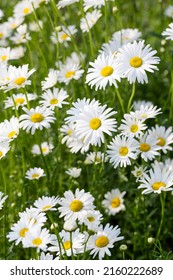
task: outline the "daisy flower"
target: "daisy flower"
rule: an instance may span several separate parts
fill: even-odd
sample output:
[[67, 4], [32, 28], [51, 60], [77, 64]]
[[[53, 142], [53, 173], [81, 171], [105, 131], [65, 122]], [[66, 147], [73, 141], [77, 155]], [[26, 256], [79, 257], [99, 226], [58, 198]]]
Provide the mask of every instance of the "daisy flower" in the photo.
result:
[[122, 46], [120, 42], [113, 40], [111, 40], [107, 43], [103, 43], [100, 50], [98, 50], [100, 51], [98, 52], [102, 54], [103, 52], [105, 56], [114, 55], [112, 56], [118, 57], [119, 48]]
[[84, 72], [84, 70], [83, 69], [79, 69], [82, 67], [78, 64], [70, 63], [70, 64], [68, 63], [64, 64], [60, 64], [60, 68], [58, 74], [58, 80], [61, 84], [62, 82], [65, 83], [67, 86], [72, 79], [76, 80], [80, 79], [80, 78]]
[[4, 193], [2, 192], [0, 192], [0, 211], [3, 207], [3, 204], [8, 197], [8, 195], [4, 196]]
[[84, 139], [77, 139], [79, 138], [75, 135], [73, 139], [73, 141], [68, 143], [67, 146], [70, 150], [71, 153], [75, 153], [75, 154], [79, 152], [80, 151], [83, 155], [83, 153], [88, 151], [90, 146], [90, 143], [88, 144], [84, 142]]
[[162, 151], [166, 154], [168, 150], [172, 150], [172, 147], [169, 145], [173, 143], [173, 136], [172, 127], [165, 128], [164, 126], [160, 126], [156, 125], [156, 126], [152, 128], [148, 131], [149, 135], [157, 140], [157, 144]]
[[28, 64], [21, 66], [18, 67], [12, 66], [9, 68], [9, 81], [8, 85], [4, 86], [4, 88], [5, 92], [6, 92], [12, 89], [16, 89], [23, 88], [27, 85], [30, 85], [31, 83], [31, 81], [27, 79], [37, 70], [33, 69], [29, 71], [28, 70]]
[[11, 36], [10, 39], [13, 43], [14, 44], [18, 44], [25, 43], [30, 40], [31, 40], [31, 37], [28, 31], [28, 26], [25, 24], [23, 24], [21, 25], [17, 28], [15, 33], [14, 36]]
[[8, 61], [9, 59], [10, 61], [10, 55], [11, 51], [10, 47], [0, 47], [0, 63], [7, 63]]
[[[75, 256], [78, 254], [83, 253], [84, 249], [85, 237], [85, 235], [79, 232], [79, 228], [78, 228], [74, 231], [70, 232], [62, 230], [59, 234], [61, 239], [62, 244], [60, 245], [56, 236], [55, 239], [50, 243], [54, 246], [50, 246], [48, 250], [52, 252], [56, 252], [59, 253], [60, 251], [61, 250], [61, 254], [66, 254], [67, 256], [71, 256], [72, 254]], [[61, 245], [61, 249], [60, 249], [59, 245], [60, 247]]]
[[40, 168], [35, 167], [34, 168], [30, 168], [26, 173], [25, 178], [29, 179], [30, 180], [35, 180], [35, 179], [37, 180], [41, 177], [47, 176], [44, 174], [44, 170], [43, 169], [39, 167]]
[[52, 255], [49, 253], [47, 253], [41, 252], [39, 260], [53, 260], [53, 255]]
[[121, 136], [120, 137], [119, 135], [115, 137], [107, 147], [108, 147], [107, 153], [107, 157], [109, 158], [110, 163], [112, 163], [115, 169], [116, 168], [119, 166], [122, 167], [126, 167], [127, 165], [131, 165], [131, 161], [133, 158], [133, 160], [137, 158], [137, 149], [138, 143], [133, 137]]
[[31, 207], [29, 208], [25, 208], [27, 209], [23, 212], [20, 212], [19, 215], [20, 219], [23, 219], [28, 220], [29, 223], [32, 219], [33, 221], [33, 227], [42, 227], [45, 223], [47, 220], [47, 218], [44, 212], [40, 212], [39, 209], [38, 209]]
[[161, 108], [156, 108], [158, 107], [153, 105], [149, 102], [142, 103], [140, 102], [137, 103], [138, 102], [134, 103], [134, 109], [137, 109], [133, 112], [134, 111], [131, 111], [131, 115], [135, 117], [140, 120], [145, 121], [147, 119], [151, 118], [155, 118], [157, 115], [162, 113], [161, 110]]
[[138, 153], [140, 153], [142, 160], [143, 158], [146, 163], [149, 160], [153, 160], [155, 157], [159, 155], [158, 149], [159, 151], [160, 147], [157, 144], [158, 140], [154, 137], [152, 136], [154, 135], [149, 135], [147, 131], [146, 133], [139, 138], [138, 143]]
[[82, 168], [81, 170], [81, 168], [77, 168], [73, 167], [75, 168], [70, 168], [66, 171], [66, 175], [67, 174], [70, 176], [74, 178], [78, 178], [80, 176]]
[[18, 59], [23, 57], [25, 52], [25, 48], [23, 46], [20, 46], [16, 47], [12, 49], [11, 50], [11, 59]]
[[121, 231], [119, 227], [117, 225], [116, 227], [110, 226], [109, 222], [103, 229], [103, 225], [99, 226], [98, 231], [96, 234], [90, 236], [88, 241], [87, 244], [87, 250], [91, 250], [90, 253], [91, 256], [92, 254], [94, 259], [95, 258], [97, 254], [99, 259], [99, 260], [103, 259], [105, 255], [111, 256], [110, 248], [111, 250], [114, 246], [114, 243], [123, 239], [125, 238], [123, 236], [119, 236]]
[[[51, 143], [46, 142], [42, 142], [41, 145], [41, 149], [44, 156], [48, 155], [51, 151], [52, 153], [52, 149], [54, 148], [54, 145]], [[35, 144], [36, 145], [33, 145], [31, 152], [33, 155], [40, 155], [41, 153], [39, 145]]]
[[90, 29], [95, 25], [98, 20], [102, 15], [100, 11], [98, 10], [94, 10], [94, 11], [86, 13], [85, 17], [83, 19], [82, 17], [80, 23], [80, 27], [82, 31], [83, 32], [89, 32]]
[[0, 8], [0, 20], [3, 18], [4, 14], [4, 13]]
[[[5, 109], [8, 108], [12, 108], [13, 110], [20, 108], [18, 107], [22, 107], [28, 104], [27, 103], [27, 102], [25, 94], [21, 93], [17, 93], [19, 94], [13, 94], [13, 98], [11, 97], [7, 97], [6, 101], [5, 99], [4, 101], [5, 105]], [[36, 94], [27, 93], [27, 97], [28, 101], [35, 100], [37, 96]], [[15, 101], [15, 105], [14, 103]]]
[[140, 181], [140, 187], [139, 185], [138, 189], [144, 189], [142, 192], [142, 194], [156, 193], [160, 194], [163, 191], [172, 191], [173, 189], [173, 175], [172, 171], [163, 169], [157, 164], [156, 166], [149, 170], [149, 174], [144, 173], [143, 177]]
[[[84, 11], [86, 11], [90, 8], [92, 7], [95, 8], [100, 8], [105, 5], [105, 0], [96, 0], [98, 1], [88, 0], [84, 0], [83, 7], [84, 5]], [[106, 1], [110, 1], [108, 0], [106, 0]]]
[[0, 142], [0, 159], [2, 159], [7, 153], [10, 149], [10, 146], [9, 141], [4, 141], [6, 142]]
[[158, 64], [160, 60], [160, 58], [156, 56], [154, 56], [157, 52], [150, 47], [150, 45], [144, 45], [144, 41], [134, 41], [133, 43], [129, 43], [121, 48], [119, 50], [120, 53], [118, 57], [119, 67], [118, 65], [119, 70], [123, 75], [124, 78], [127, 78], [130, 83], [135, 83], [136, 79], [139, 83], [148, 83], [148, 79], [146, 73], [147, 71], [152, 73], [155, 71], [153, 70], [158, 70], [156, 64]]
[[138, 182], [142, 177], [143, 179], [143, 174], [147, 171], [147, 167], [141, 166], [135, 166], [133, 171], [131, 172], [134, 176], [136, 178], [136, 182]]
[[169, 5], [166, 9], [164, 13], [166, 16], [171, 17], [173, 18], [173, 5]]
[[53, 69], [50, 69], [48, 75], [45, 79], [45, 80], [41, 82], [42, 90], [45, 90], [54, 86], [55, 86], [58, 80], [58, 71]]
[[21, 115], [19, 118], [20, 123], [20, 127], [28, 133], [30, 129], [31, 130], [31, 134], [34, 134], [37, 129], [42, 130], [45, 126], [45, 128], [49, 128], [50, 127], [50, 123], [52, 123], [55, 121], [54, 112], [49, 108], [38, 106], [35, 108], [31, 108], [30, 110], [26, 108], [23, 108], [26, 114]]
[[107, 106], [108, 105], [98, 106], [96, 102], [95, 104], [85, 105], [81, 113], [77, 116], [76, 123], [75, 131], [78, 138], [83, 140], [83, 141], [86, 145], [89, 144], [97, 146], [101, 146], [101, 143], [104, 143], [104, 134], [109, 134], [107, 135], [111, 136], [113, 131], [115, 131], [116, 127], [116, 119], [110, 117], [116, 114], [117, 113], [111, 109], [113, 108], [106, 108]]
[[19, 122], [18, 118], [17, 118], [13, 116], [12, 117], [10, 120], [4, 120], [3, 125], [1, 128], [0, 137], [0, 141], [9, 141], [9, 142], [15, 139], [19, 134]]
[[48, 247], [48, 244], [50, 244], [52, 239], [51, 235], [48, 229], [45, 228], [41, 229], [40, 227], [36, 227], [26, 233], [26, 237], [23, 240], [23, 247], [26, 248], [32, 247], [37, 249], [38, 252], [41, 248], [41, 250], [46, 251]]
[[73, 25], [69, 25], [68, 27], [62, 26], [61, 27], [62, 31], [59, 31], [57, 35], [58, 37], [58, 42], [60, 43], [64, 43], [65, 47], [67, 44], [67, 42], [71, 41], [71, 38], [77, 31], [76, 27]]
[[121, 130], [121, 135], [131, 136], [133, 137], [137, 137], [143, 134], [143, 131], [147, 129], [147, 127], [143, 122], [143, 121], [136, 118], [132, 115], [131, 116], [131, 111], [130, 114], [124, 114], [124, 120], [123, 118], [122, 123], [119, 127], [120, 132]]
[[79, 2], [79, 0], [60, 0], [57, 5], [57, 7], [60, 8], [58, 9], [63, 8], [77, 2]]
[[95, 210], [90, 210], [88, 211], [87, 211], [86, 215], [84, 215], [83, 219], [79, 221], [79, 224], [83, 224], [87, 226], [88, 230], [96, 232], [98, 229], [103, 218], [103, 215], [99, 212], [101, 211]]
[[50, 197], [46, 196], [43, 196], [34, 202], [34, 206], [40, 211], [44, 212], [45, 211], [56, 211], [57, 209], [55, 207], [56, 204], [59, 204], [60, 201], [59, 198], [54, 196]]
[[107, 158], [105, 154], [99, 151], [95, 152], [90, 152], [90, 153], [86, 155], [86, 160], [85, 158], [84, 164], [90, 164], [94, 163], [95, 164], [99, 164], [107, 161]]
[[130, 43], [134, 41], [139, 39], [141, 36], [142, 35], [140, 31], [136, 28], [134, 29], [129, 28], [125, 29], [122, 29], [116, 32], [112, 35], [112, 40], [118, 42], [120, 42], [118, 43], [122, 45], [120, 46], [126, 45], [124, 44]]
[[173, 23], [170, 23], [168, 27], [167, 29], [166, 27], [166, 30], [162, 32], [162, 36], [165, 36], [165, 39], [168, 40], [173, 40]]
[[94, 199], [92, 195], [88, 192], [86, 192], [82, 189], [83, 190], [76, 189], [74, 195], [73, 192], [71, 190], [67, 191], [65, 191], [64, 196], [60, 201], [59, 204], [62, 205], [58, 208], [60, 212], [60, 218], [63, 217], [64, 217], [65, 221], [69, 219], [75, 220], [76, 222], [77, 218], [79, 220], [83, 218], [84, 214], [86, 214], [87, 211], [90, 210], [94, 209], [94, 207], [93, 203]]
[[63, 144], [66, 143], [68, 147], [68, 145], [72, 142], [73, 142], [73, 141], [75, 137], [74, 135], [75, 125], [74, 123], [71, 123], [67, 124], [62, 125], [61, 129], [60, 127], [60, 130], [62, 137], [61, 143]]
[[24, 19], [24, 17], [18, 17], [12, 16], [14, 17], [9, 17], [7, 21], [10, 29], [14, 30], [15, 29], [23, 23]]
[[126, 193], [124, 190], [124, 192], [120, 192], [120, 190], [116, 188], [117, 189], [113, 189], [105, 194], [104, 196], [104, 200], [102, 202], [103, 207], [105, 207], [105, 211], [110, 215], [115, 215], [121, 211], [123, 211], [125, 210], [124, 199], [123, 199]]
[[117, 82], [117, 81], [120, 82], [121, 80], [121, 76], [117, 66], [117, 61], [114, 55], [111, 54], [107, 56], [103, 53], [104, 54], [99, 55], [95, 61], [94, 62], [90, 62], [91, 67], [88, 68], [88, 71], [86, 77], [86, 83], [92, 88], [94, 85], [96, 90], [101, 89], [105, 90], [106, 86], [108, 85], [118, 87]]
[[154, 106], [152, 102], [151, 101], [141, 100], [137, 100], [139, 101], [134, 101], [133, 104], [133, 109], [136, 110], [140, 110], [142, 108]]
[[14, 17], [19, 18], [27, 16], [27, 15], [32, 13], [33, 12], [33, 8], [31, 2], [27, 0], [22, 0], [24, 1], [21, 1], [14, 6], [14, 11], [13, 9]]
[[64, 100], [68, 98], [68, 96], [67, 91], [66, 91], [62, 89], [58, 90], [60, 89], [54, 87], [52, 90], [50, 89], [47, 90], [40, 96], [42, 100], [39, 103], [43, 106], [48, 107], [54, 109], [55, 107], [62, 108], [63, 103], [64, 104], [68, 104], [68, 102], [64, 101]]

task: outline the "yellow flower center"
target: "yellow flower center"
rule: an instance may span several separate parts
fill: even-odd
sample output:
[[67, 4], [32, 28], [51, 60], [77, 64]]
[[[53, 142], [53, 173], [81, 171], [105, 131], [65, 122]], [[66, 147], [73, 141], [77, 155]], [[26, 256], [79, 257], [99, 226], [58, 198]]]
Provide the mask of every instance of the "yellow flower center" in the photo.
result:
[[95, 218], [91, 216], [86, 218], [88, 219], [87, 220], [90, 222], [94, 222], [95, 220]]
[[40, 149], [42, 150], [42, 151], [44, 154], [47, 150], [47, 148], [45, 147]]
[[12, 30], [13, 29], [17, 27], [16, 23], [12, 23], [11, 26]]
[[72, 134], [73, 130], [71, 129], [70, 128], [67, 132], [67, 135], [71, 136], [70, 135]]
[[25, 101], [25, 99], [20, 97], [21, 98], [17, 98], [15, 101], [16, 104], [23, 104]]
[[165, 183], [160, 181], [161, 182], [154, 182], [156, 183], [152, 184], [152, 188], [155, 190], [158, 190], [162, 187], [166, 187], [166, 184]]
[[0, 33], [0, 37], [1, 39], [4, 35], [1, 31]]
[[140, 57], [136, 56], [130, 59], [130, 65], [135, 68], [139, 68], [143, 63], [142, 59]]
[[31, 10], [27, 7], [23, 9], [23, 13], [26, 14], [28, 14], [30, 11]]
[[68, 71], [65, 75], [65, 77], [69, 79], [70, 78], [75, 75], [75, 71]]
[[91, 129], [96, 130], [102, 125], [100, 124], [102, 124], [100, 119], [98, 118], [94, 118], [90, 120], [89, 124]]
[[8, 56], [5, 55], [1, 56], [1, 60], [4, 61], [8, 60], [7, 59], [7, 57]]
[[39, 113], [35, 113], [31, 116], [30, 120], [35, 123], [40, 122], [42, 122], [44, 118], [45, 117], [41, 114]]
[[43, 207], [42, 210], [45, 211], [53, 207], [50, 206], [52, 205], [47, 205]]
[[69, 35], [65, 33], [61, 35], [61, 39], [64, 40], [66, 40], [69, 36]]
[[140, 149], [139, 147], [140, 151], [144, 152], [148, 152], [150, 149], [151, 148], [149, 144], [145, 143], [141, 143], [140, 145]]
[[72, 248], [72, 243], [70, 241], [67, 241], [63, 242], [64, 249], [67, 250], [71, 248]]
[[10, 138], [14, 137], [17, 133], [16, 131], [12, 131], [8, 134], [8, 138]]
[[119, 149], [119, 152], [120, 156], [126, 156], [127, 155], [129, 151], [127, 147], [123, 146]]
[[19, 233], [20, 237], [25, 237], [26, 233], [30, 230], [28, 228], [24, 228], [20, 230]]
[[96, 246], [100, 248], [107, 246], [109, 242], [109, 239], [105, 236], [100, 236], [96, 239], [95, 244]]
[[34, 174], [32, 174], [32, 179], [40, 178], [39, 177], [40, 175], [36, 173]]
[[3, 155], [3, 152], [1, 150], [0, 152], [0, 157], [4, 156]]
[[36, 238], [32, 240], [32, 244], [36, 246], [38, 246], [42, 244], [42, 240], [40, 238]]
[[138, 177], [142, 176], [142, 171], [138, 170], [137, 172], [136, 170], [136, 176]]
[[18, 78], [13, 82], [18, 85], [22, 85], [26, 80], [26, 78], [24, 77], [20, 77]]
[[73, 200], [70, 205], [70, 207], [71, 211], [75, 212], [79, 212], [83, 207], [83, 203], [79, 200], [75, 199], [77, 200]]
[[157, 139], [158, 141], [157, 145], [162, 146], [164, 146], [166, 142], [164, 138], [160, 137]]
[[53, 105], [54, 105], [58, 103], [58, 99], [54, 98], [50, 100], [50, 104]]
[[102, 69], [100, 73], [103, 77], [106, 77], [111, 75], [114, 71], [114, 70], [111, 66], [107, 66], [103, 68]]
[[139, 128], [138, 125], [135, 124], [130, 127], [130, 131], [133, 133], [137, 132]]
[[111, 204], [112, 209], [113, 208], [117, 208], [121, 203], [119, 198], [117, 197], [116, 197], [112, 199]]

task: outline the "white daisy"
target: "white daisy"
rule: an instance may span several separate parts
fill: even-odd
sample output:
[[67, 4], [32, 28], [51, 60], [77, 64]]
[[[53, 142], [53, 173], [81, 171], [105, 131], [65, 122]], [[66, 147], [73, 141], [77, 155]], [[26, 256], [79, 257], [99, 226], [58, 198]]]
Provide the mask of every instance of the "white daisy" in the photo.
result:
[[71, 37], [78, 32], [77, 31], [77, 30], [75, 26], [73, 25], [69, 25], [68, 27], [62, 26], [61, 27], [62, 31], [59, 31], [56, 37], [57, 37], [59, 43], [64, 43], [65, 47], [67, 44], [67, 42], [71, 41]]
[[[54, 148], [54, 145], [51, 143], [46, 142], [42, 142], [41, 145], [41, 149], [44, 156], [48, 155], [51, 151], [52, 153], [52, 149]], [[33, 155], [40, 155], [41, 153], [39, 145], [35, 144], [36, 145], [33, 145], [31, 152]]]
[[11, 58], [10, 57], [11, 51], [10, 47], [0, 47], [0, 63], [7, 63]]
[[32, 39], [31, 38], [29, 31], [28, 33], [28, 28], [27, 24], [23, 24], [21, 25], [18, 27], [17, 27], [16, 31], [13, 36], [10, 37], [10, 41], [11, 40], [13, 44], [20, 44], [24, 43], [23, 44]]
[[56, 211], [57, 209], [55, 207], [56, 204], [59, 204], [60, 201], [59, 198], [54, 196], [50, 197], [46, 196], [43, 196], [34, 202], [34, 206], [40, 211], [44, 212], [45, 211]]
[[[95, 8], [100, 8], [105, 5], [105, 0], [96, 0], [98, 1], [88, 0], [84, 0], [83, 7], [84, 5], [84, 11], [86, 11], [90, 8], [92, 7]], [[106, 1], [110, 1], [108, 0], [106, 0]]]
[[33, 221], [33, 227], [42, 227], [45, 223], [47, 220], [47, 218], [44, 212], [40, 212], [39, 209], [38, 209], [31, 207], [29, 208], [25, 208], [27, 209], [23, 212], [20, 212], [19, 215], [20, 219], [23, 219], [28, 220], [29, 223], [32, 219]]
[[80, 176], [81, 172], [82, 169], [80, 168], [73, 167], [75, 168], [70, 168], [66, 171], [66, 175], [67, 174], [72, 177], [74, 178], [78, 178]]
[[55, 86], [58, 80], [58, 71], [53, 69], [50, 69], [48, 75], [45, 79], [45, 80], [41, 82], [42, 90], [45, 90], [54, 86]]
[[62, 141], [61, 139], [62, 144], [66, 143], [68, 147], [68, 145], [72, 142], [73, 142], [73, 141], [75, 137], [74, 132], [75, 128], [75, 124], [74, 123], [71, 123], [63, 125], [62, 126], [60, 129], [60, 130], [62, 137]]
[[134, 103], [134, 109], [136, 108], [135, 112], [131, 111], [131, 115], [139, 119], [140, 120], [146, 121], [144, 120], [151, 118], [155, 118], [157, 115], [162, 113], [161, 110], [161, 108], [156, 108], [158, 107], [151, 104], [149, 103], [151, 102], [143, 103], [143, 101], [140, 105], [140, 101], [137, 105], [137, 103]]
[[103, 228], [102, 224], [98, 229], [98, 232], [95, 234], [90, 236], [88, 241], [87, 244], [87, 250], [91, 250], [90, 253], [91, 256], [92, 254], [94, 259], [98, 253], [98, 256], [99, 260], [103, 259], [105, 255], [111, 256], [110, 248], [111, 250], [114, 246], [114, 243], [123, 239], [125, 238], [123, 236], [119, 236], [121, 231], [119, 227], [118, 226], [114, 227], [109, 224], [105, 224], [107, 225]]
[[138, 143], [138, 153], [140, 153], [142, 160], [143, 158], [146, 163], [149, 160], [153, 160], [155, 157], [159, 155], [159, 154], [158, 150], [160, 149], [158, 145], [157, 144], [158, 140], [154, 137], [153, 136], [148, 134], [148, 132], [147, 132], [139, 138]]
[[166, 16], [173, 18], [173, 5], [169, 5], [166, 9], [164, 13]]
[[15, 139], [19, 134], [19, 122], [18, 118], [17, 118], [13, 116], [12, 116], [10, 120], [4, 120], [3, 125], [1, 128], [0, 137], [0, 141], [9, 141], [9, 142]]
[[25, 47], [21, 46], [18, 46], [11, 49], [11, 59], [18, 59], [23, 57], [25, 53], [25, 49], [26, 51]]
[[139, 39], [140, 38], [142, 34], [141, 33], [137, 28], [133, 29], [132, 28], [128, 28], [126, 29], [122, 29], [113, 33], [112, 38], [113, 41], [120, 42], [118, 43], [122, 45], [120, 46], [126, 45], [124, 44], [130, 43], [134, 41]]
[[120, 192], [120, 190], [116, 188], [117, 189], [113, 189], [105, 194], [104, 196], [104, 200], [102, 202], [103, 207], [105, 207], [105, 211], [110, 215], [115, 215], [121, 211], [123, 211], [125, 210], [124, 199], [123, 199], [126, 193], [124, 190], [124, 192]]
[[147, 172], [147, 167], [145, 167], [141, 165], [142, 166], [134, 166], [134, 170], [131, 172], [134, 176], [136, 178], [136, 182], [138, 182], [142, 177], [143, 179], [143, 174]]
[[82, 32], [89, 32], [90, 29], [95, 25], [98, 20], [102, 15], [100, 11], [98, 10], [94, 10], [94, 11], [86, 13], [85, 17], [81, 18], [80, 25], [80, 29], [81, 27]]
[[26, 173], [25, 178], [29, 179], [30, 180], [35, 180], [35, 179], [37, 180], [41, 177], [47, 176], [44, 174], [44, 170], [43, 169], [39, 167], [40, 168], [35, 167], [34, 168], [30, 168]]
[[70, 190], [65, 192], [64, 195], [64, 196], [59, 203], [61, 206], [58, 208], [60, 212], [60, 217], [64, 217], [65, 221], [69, 219], [78, 220], [82, 219], [88, 210], [90, 210], [94, 209], [93, 200], [94, 202], [94, 198], [89, 192], [85, 192], [82, 188], [82, 190], [76, 189], [74, 195], [73, 192]]
[[22, 115], [19, 118], [20, 123], [20, 127], [27, 132], [29, 132], [29, 130], [31, 130], [31, 134], [34, 134], [37, 129], [42, 130], [45, 126], [45, 128], [49, 128], [51, 123], [55, 122], [54, 111], [49, 108], [38, 106], [35, 108], [31, 108], [30, 110], [26, 108], [23, 108], [23, 110], [27, 113]]
[[104, 53], [106, 57], [107, 56], [112, 55], [116, 57], [116, 56], [118, 57], [119, 48], [122, 46], [120, 42], [119, 41], [111, 40], [107, 43], [103, 43], [100, 50], [99, 49], [99, 53], [102, 53], [100, 54]]
[[75, 63], [68, 64], [70, 63], [66, 63], [64, 64], [60, 64], [60, 68], [58, 74], [58, 80], [60, 83], [62, 82], [66, 84], [67, 86], [72, 79], [76, 80], [80, 79], [80, 78], [84, 72], [84, 70], [83, 69], [79, 69], [82, 67], [78, 64], [73, 64]]
[[88, 230], [96, 232], [98, 229], [103, 218], [103, 215], [99, 212], [101, 211], [95, 210], [89, 210], [79, 222], [79, 224], [83, 224], [87, 226]]
[[[4, 100], [5, 105], [5, 109], [8, 108], [12, 108], [14, 111], [15, 107], [17, 110], [19, 107], [23, 107], [23, 106], [27, 105], [27, 102], [25, 94], [21, 93], [17, 93], [19, 94], [13, 94], [13, 99], [12, 97], [8, 97], [6, 98], [8, 99]], [[37, 96], [36, 94], [27, 93], [27, 97], [28, 101], [35, 100]], [[14, 103], [15, 101], [15, 105]]]
[[123, 75], [126, 79], [127, 78], [130, 83], [135, 83], [137, 79], [138, 83], [148, 83], [148, 79], [147, 76], [146, 71], [153, 73], [155, 71], [153, 70], [158, 70], [158, 67], [155, 65], [158, 64], [160, 60], [160, 58], [156, 56], [154, 56], [157, 52], [150, 47], [150, 45], [144, 45], [144, 41], [134, 41], [133, 43], [129, 43], [121, 48], [119, 50], [118, 63], [119, 61], [119, 70]]
[[0, 211], [3, 207], [3, 205], [5, 201], [8, 197], [8, 195], [5, 195], [5, 197], [3, 192], [0, 192]]
[[121, 80], [121, 76], [117, 66], [117, 61], [114, 55], [111, 54], [107, 56], [103, 53], [97, 57], [94, 62], [90, 62], [91, 67], [88, 68], [88, 71], [86, 77], [86, 83], [92, 88], [94, 85], [97, 92], [98, 89], [105, 89], [107, 85], [118, 87], [117, 81], [120, 82]]
[[108, 148], [107, 152], [107, 156], [109, 159], [110, 163], [112, 163], [114, 167], [115, 168], [117, 168], [120, 164], [120, 167], [126, 167], [127, 165], [131, 165], [131, 160], [133, 160], [137, 158], [137, 149], [138, 143], [133, 137], [121, 136], [120, 137], [119, 135], [112, 139], [111, 143], [107, 146]]
[[79, 2], [79, 0], [60, 0], [57, 5], [57, 7], [60, 8], [58, 9], [63, 8], [74, 3]]
[[173, 23], [170, 23], [168, 27], [167, 29], [166, 27], [166, 30], [162, 32], [162, 36], [165, 36], [165, 39], [168, 40], [173, 40]]
[[41, 248], [41, 250], [46, 251], [48, 246], [48, 244], [50, 244], [52, 239], [51, 235], [48, 229], [45, 228], [41, 229], [40, 227], [36, 227], [26, 233], [26, 237], [23, 240], [23, 247], [26, 248], [32, 247], [37, 249], [38, 252]]
[[33, 12], [33, 8], [31, 2], [27, 0], [22, 0], [24, 1], [21, 1], [14, 6], [14, 11], [13, 9], [14, 17], [18, 18], [20, 17], [24, 17]]
[[40, 97], [41, 97], [41, 99], [39, 103], [43, 106], [52, 108], [53, 110], [55, 107], [62, 108], [63, 103], [64, 104], [68, 104], [68, 102], [64, 101], [64, 100], [68, 98], [68, 96], [67, 91], [66, 91], [62, 89], [58, 90], [60, 89], [54, 87], [51, 91], [51, 89], [46, 90]]
[[108, 160], [105, 154], [99, 151], [95, 152], [91, 152], [86, 155], [86, 160], [85, 158], [84, 164], [90, 164], [94, 163], [95, 164], [99, 164], [107, 161]]
[[53, 255], [52, 255], [49, 253], [47, 253], [41, 252], [40, 257], [39, 259], [42, 260], [53, 260]]
[[0, 159], [2, 159], [7, 153], [10, 149], [10, 146], [9, 141], [4, 141], [6, 142], [0, 142]]
[[143, 177], [140, 181], [141, 185], [137, 188], [140, 189], [144, 189], [142, 192], [142, 194], [146, 194], [154, 192], [159, 194], [163, 191], [172, 191], [173, 189], [173, 175], [172, 171], [163, 169], [157, 164], [154, 168], [149, 170], [149, 174], [144, 173]]
[[147, 129], [146, 123], [145, 125], [142, 120], [138, 120], [140, 119], [134, 117], [131, 113], [129, 114], [124, 114], [124, 119], [122, 119], [122, 122], [120, 126], [119, 127], [120, 132], [121, 130], [121, 135], [131, 136], [133, 137], [137, 137], [143, 134], [143, 131]]

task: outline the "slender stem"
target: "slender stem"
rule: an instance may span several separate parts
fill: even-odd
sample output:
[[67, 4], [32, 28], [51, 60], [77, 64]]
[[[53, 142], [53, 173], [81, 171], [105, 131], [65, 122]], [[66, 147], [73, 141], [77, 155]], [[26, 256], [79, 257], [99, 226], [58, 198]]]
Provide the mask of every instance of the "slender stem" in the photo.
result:
[[122, 99], [119, 91], [118, 88], [115, 87], [118, 99], [123, 113], [125, 113], [124, 104], [123, 103], [123, 99]]
[[108, 39], [109, 35], [108, 37], [109, 32], [108, 21], [108, 9], [107, 2], [108, 1], [104, 0], [105, 6], [105, 23], [106, 29], [105, 38], [105, 42], [108, 42]]
[[130, 97], [127, 108], [127, 112], [129, 113], [131, 109], [131, 105], [135, 94], [135, 83], [133, 83], [131, 96]]

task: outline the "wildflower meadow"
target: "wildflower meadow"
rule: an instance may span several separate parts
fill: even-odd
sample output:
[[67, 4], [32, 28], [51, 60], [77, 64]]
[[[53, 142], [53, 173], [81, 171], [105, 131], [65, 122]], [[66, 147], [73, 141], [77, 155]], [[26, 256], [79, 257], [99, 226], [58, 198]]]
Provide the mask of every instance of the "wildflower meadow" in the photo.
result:
[[0, 260], [173, 260], [173, 69], [173, 2], [168, 0], [135, 0], [131, 1], [113, 0], [20, 0], [2, 0], [0, 4], [0, 182]]

